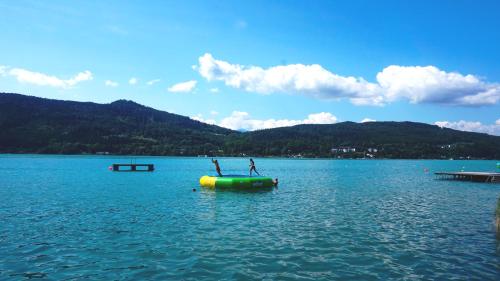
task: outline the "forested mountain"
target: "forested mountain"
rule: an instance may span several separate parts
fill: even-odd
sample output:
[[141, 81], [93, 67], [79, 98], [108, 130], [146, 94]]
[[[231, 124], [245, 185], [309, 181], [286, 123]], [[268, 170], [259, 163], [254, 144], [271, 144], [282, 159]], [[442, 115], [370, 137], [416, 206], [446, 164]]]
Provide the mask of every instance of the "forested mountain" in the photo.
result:
[[356, 158], [363, 157], [386, 158], [477, 158], [500, 159], [500, 137], [476, 133], [458, 131], [421, 123], [407, 122], [377, 122], [359, 123], [347, 122], [325, 125], [302, 125], [249, 132], [244, 133], [202, 123], [186, 117], [157, 110], [129, 101], [121, 100], [108, 104], [102, 104], [53, 100], [16, 94], [0, 93], [0, 153], [46, 153], [67, 154], [98, 153], [148, 155], [198, 155], [235, 156], [244, 155], [267, 156], [291, 156]]
[[291, 155], [333, 157], [362, 157], [369, 153], [372, 157], [383, 158], [447, 158], [483, 158], [496, 159], [500, 158], [500, 137], [483, 134], [459, 131], [422, 123], [408, 122], [369, 122], [365, 123], [343, 122], [342, 123], [323, 125], [302, 125], [250, 132], [231, 137], [233, 152], [242, 151], [252, 155]]
[[130, 101], [121, 100], [108, 104], [102, 104], [67, 101], [53, 100], [21, 95], [0, 93], [0, 152], [29, 153], [60, 153], [69, 154], [107, 152], [114, 154], [165, 155], [196, 155], [221, 148], [227, 135], [234, 131], [202, 123], [183, 116], [155, 110]]

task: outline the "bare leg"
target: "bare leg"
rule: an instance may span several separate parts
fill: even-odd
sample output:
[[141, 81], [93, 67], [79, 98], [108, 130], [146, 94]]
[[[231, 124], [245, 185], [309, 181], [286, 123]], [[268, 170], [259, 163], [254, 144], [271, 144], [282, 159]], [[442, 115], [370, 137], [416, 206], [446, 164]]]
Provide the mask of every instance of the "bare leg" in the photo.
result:
[[252, 171], [255, 171], [256, 174], [260, 176], [260, 175], [257, 171], [255, 167], [256, 166], [252, 166], [250, 169], [250, 177], [252, 175]]

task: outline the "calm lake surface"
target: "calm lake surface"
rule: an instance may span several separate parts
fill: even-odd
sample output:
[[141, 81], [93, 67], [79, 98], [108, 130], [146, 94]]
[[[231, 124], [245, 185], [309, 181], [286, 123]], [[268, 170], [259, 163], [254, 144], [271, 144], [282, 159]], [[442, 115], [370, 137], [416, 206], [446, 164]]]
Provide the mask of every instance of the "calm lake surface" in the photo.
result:
[[[309, 280], [353, 279], [358, 280], [392, 279], [423, 280], [465, 279], [500, 280], [500, 247], [494, 231], [494, 211], [500, 192], [500, 185], [436, 180], [431, 172], [442, 170], [495, 171], [495, 161], [346, 160], [315, 160], [255, 159], [258, 171], [281, 180], [279, 188], [261, 192], [239, 192], [206, 190], [198, 186], [200, 176], [214, 173], [213, 164], [206, 158], [63, 156], [0, 155], [0, 279], [44, 278], [53, 280], [74, 279], [165, 279]], [[111, 163], [130, 163], [131, 159], [139, 163], [154, 163], [157, 169], [152, 173], [115, 173], [108, 170]], [[222, 171], [230, 174], [245, 173], [248, 167], [248, 158], [219, 158]]]

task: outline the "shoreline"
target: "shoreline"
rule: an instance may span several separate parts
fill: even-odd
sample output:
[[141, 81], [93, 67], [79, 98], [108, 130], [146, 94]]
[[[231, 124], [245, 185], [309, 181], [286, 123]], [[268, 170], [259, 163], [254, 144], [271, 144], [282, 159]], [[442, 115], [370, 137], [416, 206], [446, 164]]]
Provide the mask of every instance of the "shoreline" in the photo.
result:
[[499, 161], [500, 159], [473, 158], [453, 159], [431, 158], [347, 158], [325, 157], [297, 157], [275, 156], [257, 156], [253, 155], [237, 156], [209, 156], [205, 157], [185, 155], [148, 155], [104, 154], [55, 154], [33, 153], [0, 153], [0, 157], [3, 156], [46, 156], [69, 157], [77, 157], [88, 156], [116, 158], [145, 158], [149, 157], [160, 158], [201, 158], [199, 159], [208, 158], [248, 158], [271, 159], [303, 160], [360, 160], [364, 161], [377, 160], [423, 160], [446, 161]]

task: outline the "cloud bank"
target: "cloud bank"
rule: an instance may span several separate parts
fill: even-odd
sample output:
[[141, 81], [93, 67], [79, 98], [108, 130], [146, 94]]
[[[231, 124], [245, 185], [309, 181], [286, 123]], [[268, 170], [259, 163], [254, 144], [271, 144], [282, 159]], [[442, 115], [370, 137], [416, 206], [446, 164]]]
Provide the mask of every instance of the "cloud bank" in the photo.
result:
[[54, 76], [38, 72], [28, 70], [21, 68], [12, 68], [5, 66], [0, 66], [0, 75], [5, 76], [10, 76], [16, 78], [17, 82], [32, 84], [42, 86], [48, 86], [58, 88], [71, 88], [79, 83], [84, 81], [88, 81], [93, 79], [92, 73], [87, 70], [79, 73], [68, 79], [64, 79]]
[[285, 127], [303, 124], [332, 124], [337, 122], [337, 117], [328, 112], [324, 112], [308, 115], [308, 118], [301, 120], [279, 119], [268, 119], [266, 120], [252, 119], [249, 113], [240, 111], [233, 111], [231, 115], [223, 118], [219, 123], [212, 119], [203, 119], [201, 115], [191, 117], [191, 119], [206, 123], [223, 127], [234, 130], [239, 130], [250, 131], [280, 127]]
[[492, 135], [496, 135], [500, 136], [500, 118], [493, 124], [489, 125], [476, 121], [469, 121], [461, 120], [457, 122], [443, 121], [438, 121], [434, 123], [436, 125], [440, 127], [444, 127], [453, 129], [457, 130], [474, 132], [485, 133]]
[[318, 64], [308, 65], [300, 64], [280, 65], [267, 68], [256, 66], [245, 66], [215, 59], [211, 54], [207, 53], [199, 58], [199, 63], [195, 68], [203, 78], [209, 81], [222, 81], [227, 86], [251, 92], [263, 94], [281, 93], [300, 94], [320, 99], [333, 100], [347, 98], [355, 105], [382, 105], [399, 100], [407, 100], [412, 103], [430, 103], [473, 106], [497, 104], [500, 100], [500, 84], [487, 82], [471, 74], [465, 75], [455, 72], [445, 72], [434, 66], [402, 66], [392, 65], [385, 68], [376, 75], [376, 83], [370, 82], [361, 77], [343, 76], [330, 72]]
[[[209, 124], [227, 128], [232, 130], [251, 131], [281, 127], [293, 126], [303, 124], [330, 124], [337, 123], [338, 118], [332, 114], [327, 112], [322, 112], [308, 115], [306, 119], [301, 120], [285, 119], [252, 119], [249, 113], [241, 111], [233, 111], [230, 116], [223, 118], [218, 122], [212, 118], [208, 118], [206, 119], [200, 114], [190, 117], [192, 119]], [[438, 121], [433, 124], [440, 127], [444, 127], [462, 131], [485, 133], [492, 135], [496, 135], [500, 136], [500, 119], [497, 119], [494, 124], [483, 124], [477, 121], [467, 121], [461, 120], [456, 122], [446, 121]], [[366, 117], [361, 122], [375, 122], [377, 121]], [[219, 113], [215, 111], [211, 111], [210, 114], [213, 117]]]
[[196, 87], [197, 81], [195, 80], [191, 80], [189, 81], [178, 83], [173, 85], [167, 89], [169, 92], [176, 93], [186, 93], [190, 92]]

